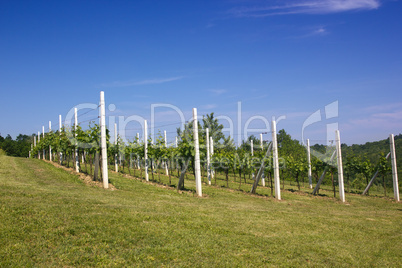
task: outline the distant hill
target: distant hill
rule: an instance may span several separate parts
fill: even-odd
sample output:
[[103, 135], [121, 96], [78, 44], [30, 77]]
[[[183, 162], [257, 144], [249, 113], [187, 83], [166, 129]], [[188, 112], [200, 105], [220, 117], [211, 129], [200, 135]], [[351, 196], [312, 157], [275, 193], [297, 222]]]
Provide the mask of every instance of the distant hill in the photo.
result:
[[[365, 158], [369, 159], [375, 166], [378, 162], [379, 158], [382, 154], [387, 155], [390, 151], [389, 138], [383, 140], [372, 142], [368, 142], [364, 144], [360, 145], [353, 145], [349, 146], [345, 144], [342, 144], [342, 155], [345, 156], [352, 154], [358, 157]], [[402, 134], [400, 134], [395, 136], [395, 145], [397, 161], [398, 170], [400, 174], [402, 167]]]
[[[372, 142], [368, 142], [364, 144], [360, 145], [355, 144], [351, 145], [342, 144], [342, 151], [343, 163], [345, 164], [348, 156], [354, 156], [363, 161], [367, 159], [372, 163], [374, 167], [378, 164], [381, 156], [386, 156], [390, 151], [389, 138], [383, 140]], [[394, 136], [397, 162], [398, 176], [399, 182], [401, 182], [402, 176], [402, 134]], [[316, 150], [321, 152], [325, 152], [326, 146], [317, 144], [311, 147]], [[388, 175], [391, 177], [391, 174]]]

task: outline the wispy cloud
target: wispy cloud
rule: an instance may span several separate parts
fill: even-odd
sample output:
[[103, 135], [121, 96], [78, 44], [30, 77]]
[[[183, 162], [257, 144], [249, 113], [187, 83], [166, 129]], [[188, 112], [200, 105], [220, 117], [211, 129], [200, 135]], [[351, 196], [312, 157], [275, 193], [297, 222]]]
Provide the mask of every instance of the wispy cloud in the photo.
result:
[[324, 26], [320, 26], [312, 29], [309, 29], [307, 33], [303, 35], [294, 37], [295, 38], [303, 38], [317, 36], [324, 36], [330, 33], [328, 31]]
[[239, 7], [233, 8], [228, 11], [229, 14], [236, 17], [263, 17], [279, 15], [298, 14], [324, 14], [363, 10], [370, 10], [379, 8], [381, 4], [380, 0], [302, 0], [295, 3], [292, 1], [281, 1], [282, 3], [278, 5], [267, 4], [263, 6], [244, 7]]
[[317, 27], [309, 27], [306, 29], [300, 29], [305, 33], [303, 34], [291, 36], [288, 38], [293, 39], [297, 39], [310, 37], [319, 36], [324, 36], [330, 33], [325, 26], [319, 26]]
[[183, 76], [176, 76], [178, 77], [163, 78], [153, 79], [137, 81], [129, 80], [131, 81], [115, 81], [110, 83], [106, 83], [99, 85], [102, 87], [108, 87], [112, 88], [119, 87], [123, 87], [136, 86], [143, 85], [160, 84], [174, 81], [183, 79], [185, 77]]
[[402, 110], [402, 102], [397, 102], [393, 103], [388, 103], [385, 105], [375, 105], [366, 107], [361, 110], [366, 113], [377, 113], [388, 112], [391, 110]]
[[402, 110], [400, 107], [396, 109], [391, 109], [388, 111], [383, 110], [372, 114], [368, 113], [363, 116], [359, 118], [354, 118], [349, 120], [348, 124], [349, 124], [351, 128], [368, 129], [379, 128], [383, 130], [387, 130], [389, 131], [392, 129], [400, 131], [402, 127], [402, 123], [400, 119], [402, 116]]
[[218, 106], [215, 104], [209, 104], [201, 106], [202, 109], [206, 110], [210, 110], [215, 108]]
[[221, 95], [228, 92], [227, 91], [226, 89], [209, 89], [208, 91], [212, 93], [217, 96]]
[[328, 33], [326, 29], [323, 27], [319, 27], [319, 28], [314, 30], [311, 34], [312, 35], [324, 35]]

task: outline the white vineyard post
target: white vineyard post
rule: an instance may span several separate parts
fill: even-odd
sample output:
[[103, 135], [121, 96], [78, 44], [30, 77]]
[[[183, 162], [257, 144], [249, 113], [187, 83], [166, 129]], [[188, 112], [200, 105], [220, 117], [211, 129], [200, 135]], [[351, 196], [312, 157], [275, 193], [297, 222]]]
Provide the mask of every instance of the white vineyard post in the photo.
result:
[[278, 154], [277, 140], [276, 129], [276, 123], [273, 119], [272, 124], [272, 133], [273, 153], [273, 158], [274, 174], [275, 194], [275, 198], [279, 200], [281, 200], [280, 183], [279, 171]]
[[176, 135], [175, 140], [175, 148], [179, 147], [178, 146], [178, 138]]
[[308, 138], [307, 140], [307, 154], [308, 168], [308, 172], [309, 186], [311, 190], [312, 188], [312, 173], [311, 160], [310, 147], [310, 143]]
[[34, 136], [34, 147], [36, 147], [36, 136]]
[[76, 172], [79, 172], [79, 163], [78, 150], [77, 133], [78, 120], [77, 113], [77, 108], [75, 108], [74, 110], [75, 124], [74, 122], [75, 138], [75, 166]]
[[35, 144], [36, 146], [36, 138], [34, 135], [33, 139], [34, 137], [34, 144], [31, 144], [31, 150], [29, 154], [29, 159], [31, 157], [31, 153], [33, 150]]
[[100, 93], [100, 115], [101, 135], [101, 150], [102, 168], [103, 186], [106, 190], [108, 187], [108, 171], [107, 154], [106, 133], [105, 111], [105, 104], [104, 93], [102, 90]]
[[[49, 160], [52, 161], [52, 152], [51, 145], [49, 145]], [[51, 121], [49, 121], [49, 134], [51, 131]]]
[[260, 137], [260, 146], [262, 150], [263, 148], [263, 135], [261, 132]]
[[[59, 115], [59, 136], [61, 136], [62, 124], [62, 117], [63, 116]], [[62, 162], [62, 153], [60, 150], [59, 157], [60, 165]]]
[[[42, 127], [42, 137], [44, 140], [45, 136], [45, 129], [43, 125]], [[47, 159], [46, 158], [45, 147], [43, 147], [43, 160]]]
[[[210, 138], [210, 151], [211, 159], [214, 153], [214, 142], [212, 136]], [[211, 179], [215, 178], [214, 177], [214, 170], [212, 164], [210, 167], [211, 175]]]
[[[40, 133], [38, 130], [38, 145], [40, 142]], [[38, 159], [42, 159], [40, 157], [40, 151], [38, 148]]]
[[[254, 156], [253, 147], [253, 140], [250, 141], [251, 156]], [[255, 177], [254, 172], [253, 171], [252, 176], [253, 181]]]
[[[164, 161], [165, 168], [165, 172], [166, 176], [169, 176], [168, 163], [168, 161]], [[166, 149], [167, 147], [167, 139], [166, 130], [164, 130], [164, 143]]]
[[115, 143], [115, 150], [116, 150], [114, 158], [115, 166], [115, 172], [118, 172], [117, 154], [117, 148], [118, 138], [117, 129], [117, 125], [115, 122], [114, 126], [114, 130], [115, 140], [114, 145]]
[[395, 148], [394, 135], [392, 134], [391, 133], [389, 137], [390, 141], [391, 161], [392, 169], [393, 183], [394, 195], [394, 199], [398, 202], [400, 201], [399, 192], [398, 176], [397, 171], [396, 157]]
[[[265, 175], [264, 170], [262, 170], [262, 174], [261, 178], [262, 186], [265, 187]], [[260, 147], [262, 151], [263, 149], [263, 135], [264, 134], [260, 133]]]
[[198, 131], [197, 108], [193, 108], [193, 128], [195, 156], [195, 162], [194, 160], [195, 167], [195, 171], [196, 191], [197, 193], [201, 198], [202, 194], [201, 176], [200, 165], [200, 161], [199, 146]]
[[148, 144], [147, 135], [148, 137], [147, 130], [147, 120], [144, 120], [144, 150], [145, 168], [145, 177], [146, 181], [149, 181], [148, 172], [148, 161], [147, 150]]
[[[138, 155], [137, 156], [137, 168], [139, 171], [140, 167], [140, 159]], [[139, 145], [139, 133], [135, 134], [137, 135], [137, 142]]]
[[209, 136], [209, 130], [210, 129], [206, 128], [206, 141], [207, 157], [207, 172], [208, 184], [211, 185], [211, 179], [210, 162], [210, 153]]
[[336, 137], [336, 144], [337, 158], [338, 172], [338, 176], [339, 192], [340, 200], [345, 203], [344, 181], [343, 178], [343, 172], [342, 159], [341, 148], [340, 135], [339, 130], [337, 130], [335, 131]]

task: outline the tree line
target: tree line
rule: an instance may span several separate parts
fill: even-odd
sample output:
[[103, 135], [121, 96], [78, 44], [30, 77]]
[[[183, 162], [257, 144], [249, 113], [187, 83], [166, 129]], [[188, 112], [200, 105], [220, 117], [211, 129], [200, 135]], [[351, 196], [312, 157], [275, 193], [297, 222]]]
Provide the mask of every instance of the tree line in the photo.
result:
[[7, 155], [17, 157], [27, 157], [29, 156], [29, 152], [31, 148], [31, 144], [33, 143], [33, 135], [30, 136], [22, 134], [19, 134], [15, 140], [12, 139], [11, 135], [8, 134], [5, 138], [0, 135], [0, 149], [2, 149]]

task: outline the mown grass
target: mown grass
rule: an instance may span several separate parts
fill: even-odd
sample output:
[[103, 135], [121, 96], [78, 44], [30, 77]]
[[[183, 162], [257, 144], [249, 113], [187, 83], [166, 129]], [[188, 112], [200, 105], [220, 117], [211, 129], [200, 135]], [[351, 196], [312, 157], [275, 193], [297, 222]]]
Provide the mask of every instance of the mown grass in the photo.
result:
[[[37, 159], [25, 159], [0, 156], [0, 267], [58, 266], [205, 266], [332, 266], [336, 267], [359, 266], [399, 266], [401, 261], [401, 234], [402, 206], [388, 198], [348, 195], [348, 204], [343, 204], [333, 198], [282, 191], [283, 202], [263, 195], [252, 196], [243, 192], [230, 190], [219, 187], [203, 187], [204, 197], [199, 199], [190, 191], [179, 192], [110, 172], [110, 180], [118, 190], [113, 191], [83, 184], [76, 176]], [[188, 179], [185, 185], [187, 189], [193, 189], [194, 182]]]

